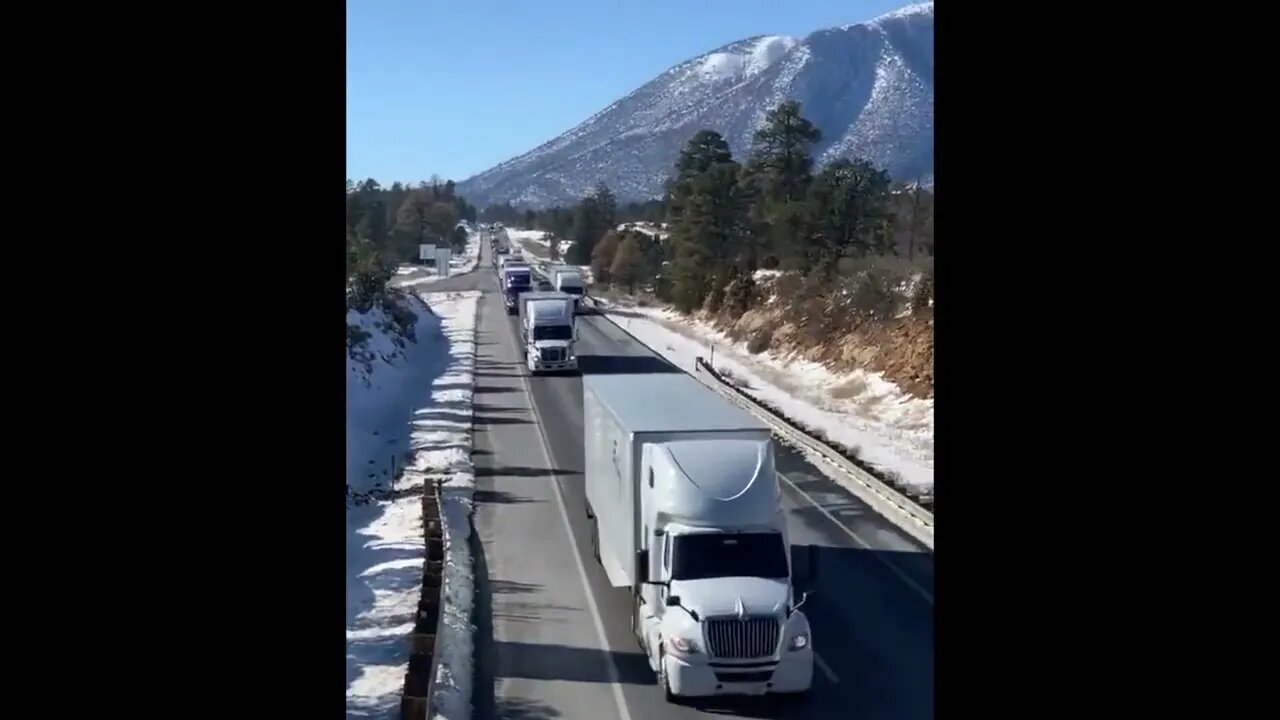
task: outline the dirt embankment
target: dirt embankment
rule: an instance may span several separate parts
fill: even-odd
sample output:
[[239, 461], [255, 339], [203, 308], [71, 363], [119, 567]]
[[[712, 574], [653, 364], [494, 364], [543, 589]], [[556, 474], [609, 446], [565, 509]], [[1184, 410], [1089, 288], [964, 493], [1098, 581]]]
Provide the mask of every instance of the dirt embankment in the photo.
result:
[[[773, 351], [784, 355], [794, 353], [801, 358], [820, 363], [837, 372], [861, 369], [879, 372], [916, 397], [928, 398], [933, 396], [934, 371], [933, 366], [933, 309], [923, 309], [906, 316], [883, 320], [864, 319], [850, 323], [847, 329], [823, 329], [828, 324], [820, 319], [816, 322], [811, 321], [812, 315], [799, 315], [796, 308], [786, 308], [775, 302], [764, 308], [750, 310], [736, 317], [721, 313], [714, 316], [705, 313], [702, 318], [735, 339], [745, 341], [752, 352]], [[846, 388], [843, 392], [853, 396], [859, 388]], [[834, 388], [833, 395], [843, 394], [841, 388]]]

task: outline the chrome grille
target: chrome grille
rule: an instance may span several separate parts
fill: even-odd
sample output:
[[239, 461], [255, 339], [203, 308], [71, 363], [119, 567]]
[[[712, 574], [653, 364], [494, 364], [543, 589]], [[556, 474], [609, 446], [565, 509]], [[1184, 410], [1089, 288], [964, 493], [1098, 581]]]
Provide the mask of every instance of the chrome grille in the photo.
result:
[[705, 630], [710, 653], [713, 657], [735, 659], [759, 658], [773, 655], [777, 647], [779, 636], [779, 623], [775, 617], [765, 616], [764, 617], [728, 618], [709, 618], [706, 622]]
[[542, 360], [550, 362], [560, 362], [563, 358], [563, 349], [559, 348], [543, 348], [541, 350]]

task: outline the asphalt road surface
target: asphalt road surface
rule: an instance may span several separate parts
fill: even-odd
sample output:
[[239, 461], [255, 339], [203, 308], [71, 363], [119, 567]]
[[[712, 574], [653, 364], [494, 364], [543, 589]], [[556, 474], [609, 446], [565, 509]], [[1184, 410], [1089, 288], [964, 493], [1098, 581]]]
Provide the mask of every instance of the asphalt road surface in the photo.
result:
[[[819, 576], [804, 610], [810, 619], [818, 661], [812, 693], [798, 700], [750, 699], [667, 705], [629, 629], [629, 604], [626, 590], [612, 588], [592, 557], [584, 508], [581, 380], [574, 375], [526, 377], [518, 360], [515, 322], [503, 309], [485, 242], [478, 271], [432, 284], [422, 290], [482, 289], [477, 332], [475, 418], [477, 605], [477, 664], [475, 706], [476, 718], [560, 718], [644, 720], [651, 718], [836, 718], [922, 720], [933, 718], [933, 556], [793, 452], [779, 445], [778, 457], [792, 542], [819, 547]], [[602, 317], [580, 315], [577, 351], [583, 373], [680, 372]]]

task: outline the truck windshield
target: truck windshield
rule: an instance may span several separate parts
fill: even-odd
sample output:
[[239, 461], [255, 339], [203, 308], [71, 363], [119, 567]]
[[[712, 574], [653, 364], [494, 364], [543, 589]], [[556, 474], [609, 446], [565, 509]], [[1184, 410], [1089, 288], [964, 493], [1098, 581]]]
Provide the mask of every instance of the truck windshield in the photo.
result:
[[533, 330], [533, 337], [534, 341], [545, 340], [572, 340], [572, 331], [569, 325], [552, 325], [550, 326], [535, 326]]
[[584, 289], [580, 286], [567, 285], [560, 288], [560, 291], [570, 295], [584, 295]]
[[528, 286], [530, 283], [530, 276], [526, 273], [513, 273], [508, 276], [508, 284], [513, 287], [522, 286]]
[[780, 533], [745, 533], [731, 534], [707, 533], [674, 536], [671, 579], [676, 580], [691, 580], [721, 577], [755, 577], [785, 580], [789, 575], [786, 553]]

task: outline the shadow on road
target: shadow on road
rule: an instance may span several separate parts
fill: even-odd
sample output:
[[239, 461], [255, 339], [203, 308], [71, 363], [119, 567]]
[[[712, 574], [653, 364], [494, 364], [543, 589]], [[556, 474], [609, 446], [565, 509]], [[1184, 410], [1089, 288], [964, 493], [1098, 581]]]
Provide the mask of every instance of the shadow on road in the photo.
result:
[[[478, 490], [474, 491], [473, 498], [476, 503], [505, 504], [541, 503], [545, 501], [518, 495], [504, 491], [492, 490]], [[482, 475], [481, 469], [477, 468], [475, 474], [478, 476]]]
[[507, 467], [476, 468], [475, 473], [476, 478], [483, 477], [501, 476], [512, 477], [546, 477], [566, 475], [573, 471], [558, 469], [553, 469], [518, 466], [505, 466]]
[[613, 681], [608, 670], [608, 665], [611, 661], [617, 667], [620, 683], [640, 685], [656, 685], [656, 678], [640, 652], [618, 652], [554, 644], [494, 641], [495, 653], [500, 662], [494, 676], [532, 679], [608, 683]]
[[501, 425], [531, 424], [531, 421], [519, 418], [507, 417], [492, 415], [480, 415], [478, 414], [473, 417], [474, 426]]
[[500, 718], [504, 720], [552, 720], [563, 717], [558, 710], [538, 700], [527, 698], [503, 698], [495, 702], [493, 706], [494, 715], [483, 715], [477, 714], [476, 718]]
[[537, 591], [543, 586], [535, 584], [516, 581], [497, 579], [490, 579], [489, 584], [490, 590], [496, 594], [523, 594], [532, 593]]
[[581, 355], [578, 359], [580, 372], [584, 375], [601, 374], [640, 374], [681, 373], [684, 372], [666, 360], [653, 355], [642, 356], [630, 355]]
[[[931, 720], [934, 716], [934, 636], [933, 605], [885, 566], [885, 561], [899, 564], [922, 561], [924, 553], [899, 552], [843, 547], [817, 546], [818, 575], [810, 585], [814, 592], [803, 608], [813, 630], [814, 647], [838, 681], [833, 682], [815, 667], [813, 692], [803, 700], [805, 718], [883, 717], [905, 720]], [[931, 582], [925, 589], [932, 593]]]

